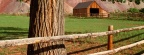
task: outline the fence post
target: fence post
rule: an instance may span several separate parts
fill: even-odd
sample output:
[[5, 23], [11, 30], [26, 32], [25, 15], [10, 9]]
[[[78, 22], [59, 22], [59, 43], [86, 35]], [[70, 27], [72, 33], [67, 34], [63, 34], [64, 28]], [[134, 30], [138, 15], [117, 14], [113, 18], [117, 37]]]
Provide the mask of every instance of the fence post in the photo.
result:
[[[108, 36], [108, 45], [107, 49], [110, 50], [114, 49], [113, 48], [113, 35], [111, 34], [109, 35]], [[108, 31], [112, 31], [113, 29], [113, 25], [111, 25], [108, 27]]]

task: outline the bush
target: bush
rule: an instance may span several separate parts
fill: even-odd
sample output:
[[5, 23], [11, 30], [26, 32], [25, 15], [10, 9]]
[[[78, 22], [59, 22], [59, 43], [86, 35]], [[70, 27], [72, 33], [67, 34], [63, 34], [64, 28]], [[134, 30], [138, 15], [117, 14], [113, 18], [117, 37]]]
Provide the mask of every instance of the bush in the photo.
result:
[[143, 8], [139, 10], [141, 11], [140, 12], [144, 13], [144, 8]]
[[135, 0], [135, 2], [138, 6], [140, 4], [140, 0]]
[[133, 13], [138, 13], [140, 11], [136, 8], [131, 8], [127, 11]]

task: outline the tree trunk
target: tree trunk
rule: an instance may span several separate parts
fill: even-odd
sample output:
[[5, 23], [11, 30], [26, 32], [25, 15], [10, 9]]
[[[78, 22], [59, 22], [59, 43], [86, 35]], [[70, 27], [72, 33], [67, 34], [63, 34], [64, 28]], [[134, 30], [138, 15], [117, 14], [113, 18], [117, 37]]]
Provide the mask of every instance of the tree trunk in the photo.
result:
[[[64, 0], [31, 0], [30, 17], [30, 21], [29, 34], [28, 36], [29, 38], [34, 37], [49, 37], [53, 36], [62, 35], [64, 34], [64, 14], [63, 16], [64, 10], [63, 8], [64, 4]], [[51, 42], [42, 43], [32, 44], [28, 45], [27, 55], [66, 55], [66, 51], [65, 49], [64, 42], [62, 41], [49, 41]]]

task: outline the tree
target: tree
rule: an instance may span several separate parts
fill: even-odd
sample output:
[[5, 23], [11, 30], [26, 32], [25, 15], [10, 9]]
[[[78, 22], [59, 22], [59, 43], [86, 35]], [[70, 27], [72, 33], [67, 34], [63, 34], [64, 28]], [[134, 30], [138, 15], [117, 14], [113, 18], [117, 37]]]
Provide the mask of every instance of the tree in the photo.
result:
[[[109, 1], [113, 3], [115, 3], [115, 1], [118, 2], [125, 3], [126, 1], [127, 0], [108, 0]], [[140, 4], [140, 1], [144, 2], [144, 0], [128, 0], [128, 1], [133, 2], [133, 1], [137, 4]], [[106, 1], [106, 0], [102, 0], [102, 1]]]
[[[49, 37], [53, 36], [62, 35], [64, 34], [64, 8], [63, 9], [64, 4], [64, 0], [31, 0], [30, 15], [30, 19], [29, 34], [28, 36], [29, 38], [34, 37]], [[63, 43], [63, 41], [49, 41], [51, 42], [40, 43], [32, 44], [28, 45], [27, 55], [66, 55], [66, 52], [65, 47]]]
[[133, 13], [138, 13], [140, 11], [136, 8], [131, 8], [127, 11]]
[[140, 4], [140, 0], [135, 0], [135, 3], [139, 5]]
[[141, 11], [140, 12], [144, 13], [144, 8], [143, 8], [139, 10]]

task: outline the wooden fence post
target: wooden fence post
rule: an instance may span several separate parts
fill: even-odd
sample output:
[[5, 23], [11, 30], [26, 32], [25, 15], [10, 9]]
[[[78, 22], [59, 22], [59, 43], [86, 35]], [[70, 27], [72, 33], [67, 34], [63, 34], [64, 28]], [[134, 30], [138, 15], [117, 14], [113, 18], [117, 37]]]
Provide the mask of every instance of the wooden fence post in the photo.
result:
[[[108, 45], [107, 49], [110, 50], [114, 49], [113, 48], [113, 35], [111, 34], [109, 35], [108, 36]], [[113, 25], [111, 25], [108, 27], [108, 31], [112, 31], [113, 29]]]

